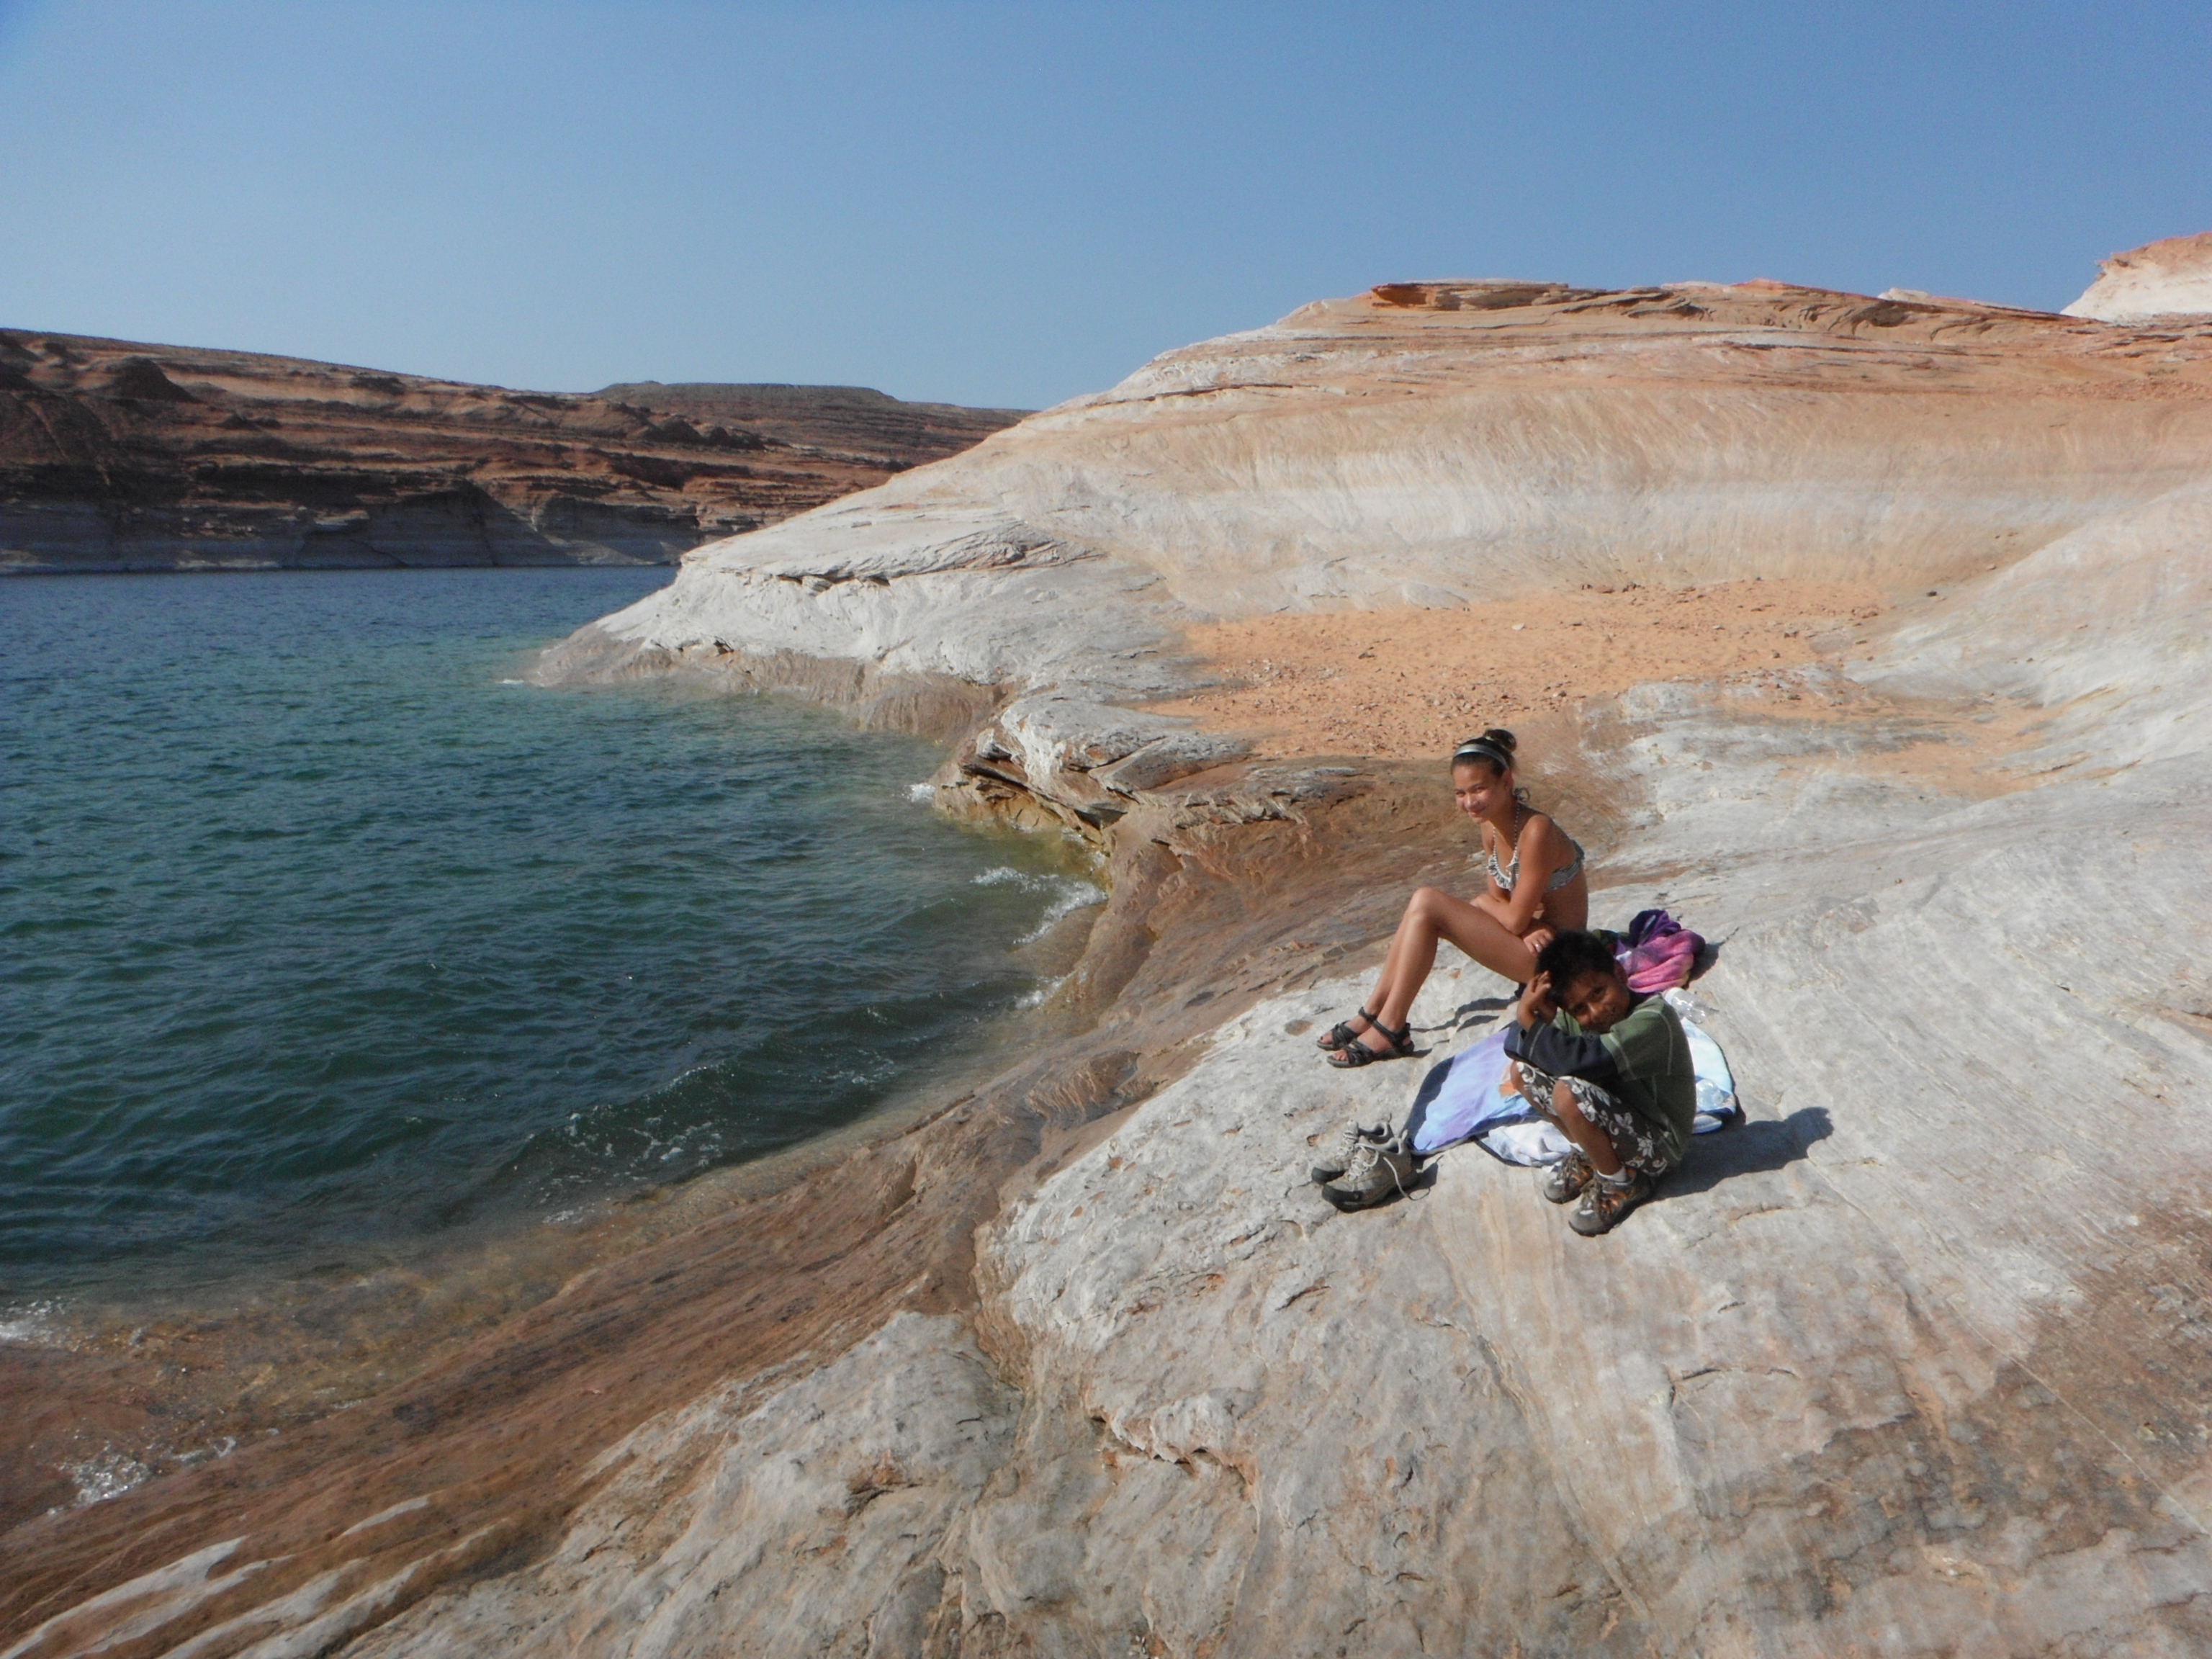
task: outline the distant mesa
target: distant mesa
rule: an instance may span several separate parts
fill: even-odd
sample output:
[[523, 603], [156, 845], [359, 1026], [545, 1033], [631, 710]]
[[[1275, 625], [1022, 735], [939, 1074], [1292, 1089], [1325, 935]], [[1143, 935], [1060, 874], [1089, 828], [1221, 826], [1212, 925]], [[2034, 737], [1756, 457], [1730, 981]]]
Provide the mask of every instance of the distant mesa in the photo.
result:
[[2063, 314], [2112, 322], [2134, 323], [2164, 316], [2212, 315], [2212, 231], [2161, 240], [2109, 258], [2100, 263], [2101, 276], [2077, 299], [2064, 308]]
[[0, 330], [0, 573], [673, 562], [702, 543], [768, 526], [967, 448], [1025, 412], [904, 403], [866, 387], [632, 384], [594, 394], [539, 394], [258, 354], [171, 347], [21, 330]]

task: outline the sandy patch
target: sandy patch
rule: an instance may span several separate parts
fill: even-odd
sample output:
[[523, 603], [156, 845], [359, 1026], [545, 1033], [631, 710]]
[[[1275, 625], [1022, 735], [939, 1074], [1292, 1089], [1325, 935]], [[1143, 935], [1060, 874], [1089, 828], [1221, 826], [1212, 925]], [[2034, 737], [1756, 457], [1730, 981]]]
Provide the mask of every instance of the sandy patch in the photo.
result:
[[[1251, 738], [1267, 757], [1349, 753], [1391, 759], [1432, 758], [1464, 736], [1655, 680], [1716, 682], [1775, 674], [1778, 698], [1793, 699], [1790, 672], [1819, 658], [1815, 638], [1870, 623], [1887, 608], [1881, 590], [1872, 585], [1773, 579], [1676, 589], [1583, 589], [1447, 611], [1425, 610], [1290, 613], [1191, 628], [1185, 643], [1222, 678], [1217, 688], [1158, 707]], [[1863, 635], [1847, 631], [1826, 643], [1849, 645]]]

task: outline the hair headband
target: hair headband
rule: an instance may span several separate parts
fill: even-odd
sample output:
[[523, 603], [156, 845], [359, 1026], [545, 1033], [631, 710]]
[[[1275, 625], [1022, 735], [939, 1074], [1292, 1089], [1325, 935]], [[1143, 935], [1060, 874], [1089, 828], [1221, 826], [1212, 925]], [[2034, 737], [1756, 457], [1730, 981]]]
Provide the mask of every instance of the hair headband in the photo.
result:
[[1478, 738], [1468, 740], [1458, 746], [1451, 758], [1455, 765], [1464, 760], [1474, 758], [1490, 760], [1501, 772], [1513, 770], [1513, 760], [1510, 753], [1485, 738]]

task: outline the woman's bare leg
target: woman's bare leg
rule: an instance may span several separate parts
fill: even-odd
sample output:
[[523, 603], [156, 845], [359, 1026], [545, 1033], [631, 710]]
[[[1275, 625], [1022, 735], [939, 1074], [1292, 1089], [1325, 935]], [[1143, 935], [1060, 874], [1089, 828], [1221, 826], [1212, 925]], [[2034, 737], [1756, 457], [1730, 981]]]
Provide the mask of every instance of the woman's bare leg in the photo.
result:
[[[1518, 982], [1526, 982], [1534, 972], [1534, 955], [1527, 945], [1483, 909], [1433, 887], [1423, 887], [1413, 896], [1394, 938], [1376, 988], [1367, 1004], [1382, 1024], [1402, 1029], [1412, 1004], [1432, 968], [1438, 939], [1447, 939], [1486, 968]], [[1364, 1045], [1382, 1053], [1381, 1043], [1369, 1042]]]
[[[1393, 935], [1376, 989], [1346, 1023], [1368, 1020], [1370, 1010], [1380, 1011], [1387, 1002], [1392, 988], [1398, 981], [1401, 960], [1407, 950], [1409, 935], [1413, 931], [1413, 906], [1410, 902], [1407, 910]], [[1370, 1021], [1358, 1035], [1364, 1035], [1365, 1029], [1372, 1029]], [[1432, 960], [1434, 949], [1432, 941], [1428, 948]]]

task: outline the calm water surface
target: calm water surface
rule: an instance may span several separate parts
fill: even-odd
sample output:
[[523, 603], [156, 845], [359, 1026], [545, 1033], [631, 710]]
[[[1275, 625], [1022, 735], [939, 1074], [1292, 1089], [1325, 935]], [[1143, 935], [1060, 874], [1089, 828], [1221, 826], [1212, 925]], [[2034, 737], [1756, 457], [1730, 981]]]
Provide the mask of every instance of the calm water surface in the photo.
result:
[[817, 709], [665, 686], [554, 692], [518, 683], [529, 651], [666, 581], [666, 570], [512, 570], [0, 580], [0, 1297], [135, 1276], [169, 1282], [511, 1214], [554, 1218], [601, 1197], [757, 1156], [853, 1120], [957, 1060], [985, 1026], [1038, 989], [1014, 948], [1054, 917], [1098, 896], [1050, 845], [953, 828], [910, 798], [939, 757], [921, 742], [853, 730]]

